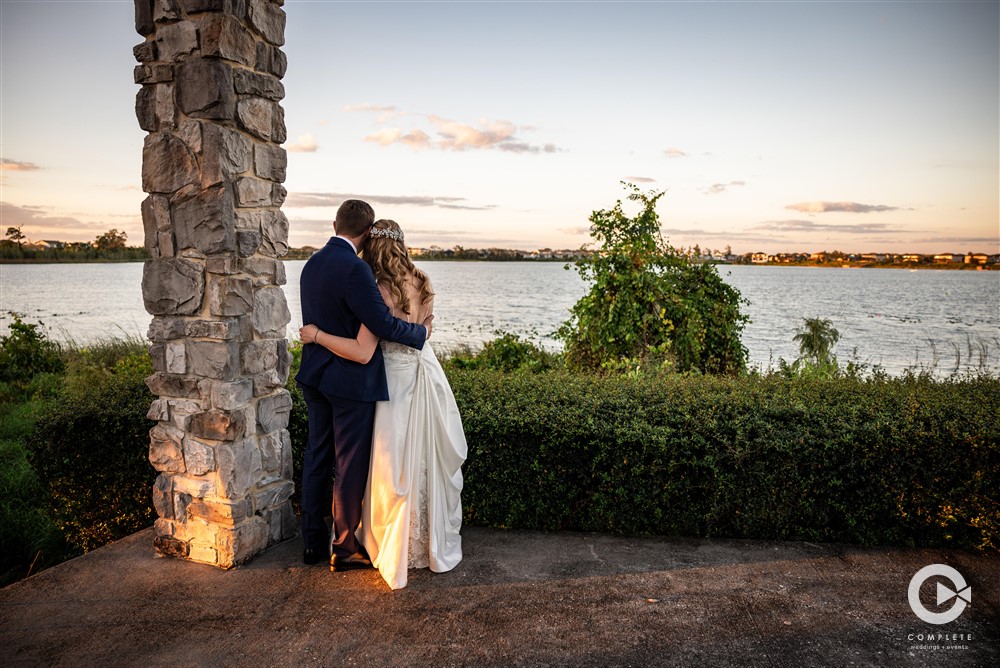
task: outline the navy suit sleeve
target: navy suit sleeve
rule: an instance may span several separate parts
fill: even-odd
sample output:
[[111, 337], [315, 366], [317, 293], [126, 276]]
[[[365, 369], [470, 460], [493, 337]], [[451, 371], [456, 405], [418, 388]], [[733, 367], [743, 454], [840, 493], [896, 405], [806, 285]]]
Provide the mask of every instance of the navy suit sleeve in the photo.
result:
[[348, 305], [361, 322], [380, 339], [403, 344], [421, 350], [426, 340], [426, 329], [422, 324], [410, 323], [392, 316], [379, 291], [370, 268], [366, 263], [359, 262], [349, 275], [346, 296]]

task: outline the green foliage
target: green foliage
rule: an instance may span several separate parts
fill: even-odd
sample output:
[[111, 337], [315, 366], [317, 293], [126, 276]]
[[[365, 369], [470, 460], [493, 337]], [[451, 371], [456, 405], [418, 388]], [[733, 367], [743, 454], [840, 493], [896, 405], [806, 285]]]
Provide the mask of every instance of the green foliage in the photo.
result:
[[539, 372], [563, 366], [560, 355], [546, 351], [530, 338], [523, 338], [519, 335], [507, 332], [498, 332], [498, 337], [485, 343], [480, 351], [476, 352], [466, 349], [453, 352], [444, 362], [445, 368], [474, 369], [489, 369], [508, 372], [523, 371]]
[[72, 552], [85, 552], [149, 526], [154, 518], [151, 502], [151, 490], [156, 475], [147, 459], [151, 421], [145, 417], [153, 397], [143, 381], [152, 371], [147, 353], [130, 353], [111, 364], [91, 364], [78, 360], [71, 368], [64, 391], [58, 399], [47, 403], [27, 444], [31, 462], [50, 495], [51, 511]]
[[635, 185], [625, 184], [631, 191], [627, 198], [642, 205], [636, 217], [626, 216], [620, 199], [611, 210], [596, 210], [590, 217], [591, 235], [601, 250], [575, 263], [582, 280], [591, 284], [590, 291], [573, 306], [570, 320], [559, 329], [559, 337], [565, 342], [567, 363], [574, 368], [604, 368], [612, 370], [673, 367], [682, 372], [692, 371], [731, 374], [745, 370], [747, 353], [739, 338], [748, 318], [740, 312], [741, 294], [723, 281], [712, 264], [692, 264], [662, 238], [656, 205], [663, 192], [642, 193]]
[[467, 523], [500, 527], [841, 542], [868, 544], [933, 546], [985, 550], [1000, 549], [1000, 509], [994, 490], [1000, 471], [1000, 379], [981, 377], [937, 382], [926, 377], [884, 378], [841, 377], [835, 379], [748, 375], [738, 377], [642, 376], [589, 376], [567, 372], [518, 374], [452, 369], [449, 376], [462, 414], [470, 449], [464, 472], [463, 504]]
[[22, 242], [27, 238], [21, 231], [21, 226], [13, 227], [13, 226], [7, 228], [5, 236], [12, 242], [17, 244], [19, 248], [22, 246]]
[[126, 247], [127, 236], [125, 232], [116, 229], [112, 229], [98, 236], [94, 243], [95, 247], [100, 251], [123, 251]]
[[9, 401], [32, 397], [37, 394], [46, 394], [50, 387], [50, 377], [38, 378], [39, 374], [48, 374], [61, 372], [64, 366], [59, 346], [47, 338], [41, 327], [42, 323], [25, 323], [20, 313], [8, 312], [13, 321], [9, 326], [10, 332], [0, 338], [0, 399]]
[[793, 340], [799, 343], [800, 349], [800, 359], [807, 359], [819, 364], [831, 362], [833, 348], [840, 339], [840, 332], [834, 328], [830, 320], [817, 318], [803, 318], [803, 326], [797, 329]]
[[38, 406], [38, 402], [24, 402], [19, 404], [6, 403], [0, 404], [0, 586], [62, 560], [64, 549], [61, 535], [47, 512], [47, 494], [29, 463], [26, 451], [21, 444], [34, 427]]
[[293, 479], [296, 483], [296, 487], [293, 493], [292, 501], [297, 511], [300, 501], [301, 491], [299, 487], [302, 477], [304, 454], [308, 439], [308, 414], [303, 394], [294, 379], [300, 368], [303, 344], [299, 341], [290, 342], [289, 348], [292, 358], [289, 375], [286, 384], [286, 388], [289, 392], [292, 400], [292, 407], [290, 415], [288, 429], [292, 446], [293, 472]]

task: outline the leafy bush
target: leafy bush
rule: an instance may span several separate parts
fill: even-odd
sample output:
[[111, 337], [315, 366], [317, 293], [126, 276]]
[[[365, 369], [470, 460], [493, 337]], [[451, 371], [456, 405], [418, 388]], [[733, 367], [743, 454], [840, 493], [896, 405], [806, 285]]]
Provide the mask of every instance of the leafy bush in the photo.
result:
[[47, 513], [47, 494], [30, 465], [21, 441], [30, 433], [35, 421], [35, 404], [24, 403], [16, 405], [7, 404], [0, 407], [0, 586], [62, 560], [64, 548], [61, 534]]
[[10, 333], [0, 337], [0, 399], [7, 401], [25, 399], [29, 399], [38, 394], [45, 395], [51, 392], [51, 374], [61, 372], [64, 367], [58, 344], [48, 339], [41, 329], [42, 323], [26, 323], [21, 318], [21, 314], [9, 312], [13, 322], [9, 325]]
[[560, 355], [546, 351], [530, 338], [523, 338], [510, 332], [498, 332], [498, 337], [485, 343], [480, 351], [474, 353], [469, 349], [455, 351], [444, 360], [444, 366], [462, 369], [489, 369], [507, 372], [521, 371], [521, 370], [537, 372], [562, 367], [563, 363]]
[[567, 363], [576, 368], [620, 370], [672, 366], [681, 372], [736, 373], [745, 370], [747, 353], [739, 338], [748, 318], [740, 312], [741, 297], [739, 291], [725, 283], [711, 264], [694, 265], [662, 238], [656, 205], [663, 192], [641, 193], [635, 185], [625, 184], [632, 191], [627, 198], [643, 206], [635, 217], [627, 217], [619, 200], [611, 210], [594, 211], [590, 217], [591, 235], [601, 248], [575, 265], [583, 281], [591, 284], [590, 291], [573, 306], [570, 318], [558, 331], [565, 344]]
[[462, 498], [467, 523], [502, 527], [845, 542], [867, 544], [938, 546], [996, 550], [1000, 545], [1000, 509], [994, 492], [1000, 471], [1000, 379], [980, 378], [935, 382], [925, 377], [824, 379], [750, 375], [741, 377], [625, 376], [589, 377], [573, 373], [513, 374], [455, 369], [449, 374], [462, 414], [470, 449]]
[[152, 370], [146, 351], [127, 355], [114, 363], [113, 367], [80, 365], [75, 373], [87, 383], [67, 377], [66, 390], [58, 400], [47, 403], [28, 442], [31, 462], [51, 496], [51, 511], [73, 552], [84, 552], [151, 525], [155, 518], [151, 505], [151, 490], [156, 475], [147, 458], [151, 422], [145, 417], [153, 398], [143, 380]]

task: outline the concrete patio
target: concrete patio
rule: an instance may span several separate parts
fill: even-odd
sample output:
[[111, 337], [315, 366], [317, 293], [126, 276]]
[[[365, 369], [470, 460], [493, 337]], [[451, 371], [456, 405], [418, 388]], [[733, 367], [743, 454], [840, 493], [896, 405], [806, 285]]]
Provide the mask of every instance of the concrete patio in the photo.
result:
[[[153, 556], [149, 529], [0, 590], [0, 666], [423, 666], [585, 665], [590, 666], [975, 666], [1000, 665], [1000, 557], [945, 550], [878, 548], [735, 540], [704, 540], [468, 529], [464, 530], [465, 559], [453, 572], [438, 575], [423, 571], [411, 571], [409, 587], [392, 593], [373, 570], [333, 573], [323, 566], [303, 566], [299, 539], [283, 543], [244, 566], [230, 571]], [[941, 627], [919, 621], [907, 603], [907, 586], [916, 571], [931, 563], [945, 563], [959, 570], [973, 589], [972, 603], [960, 618]], [[940, 634], [959, 639], [920, 641], [920, 634]]]

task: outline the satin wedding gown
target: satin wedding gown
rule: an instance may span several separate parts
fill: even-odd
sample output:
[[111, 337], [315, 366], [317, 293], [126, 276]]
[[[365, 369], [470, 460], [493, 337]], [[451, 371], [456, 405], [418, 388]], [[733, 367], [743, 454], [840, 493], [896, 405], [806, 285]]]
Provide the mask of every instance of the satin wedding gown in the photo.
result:
[[[376, 405], [370, 472], [363, 503], [362, 522], [357, 534], [373, 563], [392, 590], [407, 586], [407, 568], [429, 568], [435, 572], [445, 572], [455, 567], [462, 559], [460, 528], [462, 519], [461, 494], [463, 483], [461, 468], [467, 456], [467, 445], [459, 412], [450, 386], [429, 342], [420, 351], [400, 344], [380, 341], [384, 357], [390, 400]], [[410, 293], [411, 314], [403, 316], [418, 323], [430, 314], [431, 304], [419, 305], [419, 297], [415, 290]]]

